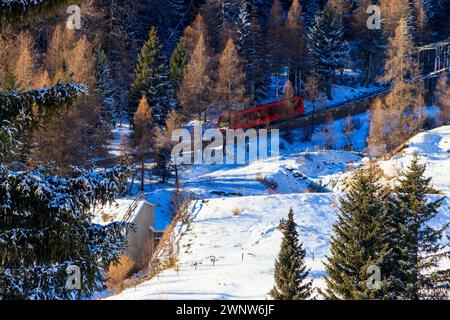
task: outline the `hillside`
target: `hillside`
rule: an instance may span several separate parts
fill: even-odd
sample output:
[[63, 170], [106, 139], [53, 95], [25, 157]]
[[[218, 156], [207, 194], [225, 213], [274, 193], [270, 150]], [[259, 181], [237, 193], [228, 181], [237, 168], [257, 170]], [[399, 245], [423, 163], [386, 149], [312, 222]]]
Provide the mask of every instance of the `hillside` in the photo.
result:
[[[164, 271], [157, 277], [134, 288], [126, 290], [112, 299], [267, 299], [267, 293], [273, 285], [273, 274], [274, 262], [281, 240], [281, 233], [277, 227], [280, 219], [286, 217], [289, 209], [293, 207], [300, 237], [308, 253], [306, 261], [310, 268], [315, 287], [323, 287], [324, 266], [322, 262], [328, 253], [332, 226], [337, 216], [340, 193], [306, 193], [298, 186], [285, 182], [279, 194], [216, 198], [194, 201], [191, 206], [192, 222], [187, 230], [180, 226], [177, 237], [181, 236], [178, 246], [178, 270], [172, 269]], [[448, 148], [450, 133], [450, 125], [421, 133], [409, 140], [405, 149], [391, 160], [379, 162], [387, 173], [395, 174], [399, 172], [392, 167], [403, 168], [408, 165], [413, 154], [417, 153], [422, 161], [428, 165], [427, 174], [433, 178], [435, 188], [448, 193], [448, 180], [446, 183], [444, 173], [449, 172], [450, 162]], [[442, 225], [450, 220], [450, 199], [446, 198], [433, 225]], [[329, 163], [336, 156], [335, 152], [310, 154], [320, 164], [328, 157]], [[228, 171], [234, 182], [251, 174], [251, 171], [243, 170]], [[279, 172], [280, 167], [286, 166], [285, 160], [272, 160], [273, 172]], [[308, 162], [297, 166], [298, 170], [308, 173]], [[213, 175], [223, 178], [224, 174], [220, 170]], [[430, 199], [438, 199], [438, 195], [429, 195]], [[448, 260], [445, 265], [450, 265]], [[253, 164], [249, 168], [257, 166]]]

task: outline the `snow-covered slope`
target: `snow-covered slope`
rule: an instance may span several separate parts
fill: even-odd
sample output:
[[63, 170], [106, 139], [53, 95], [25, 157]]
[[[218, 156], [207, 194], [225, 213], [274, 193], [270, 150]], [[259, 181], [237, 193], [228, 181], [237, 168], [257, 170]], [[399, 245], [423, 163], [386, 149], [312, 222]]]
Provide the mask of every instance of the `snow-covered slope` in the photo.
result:
[[[300, 237], [308, 253], [306, 261], [311, 270], [311, 276], [314, 280], [314, 287], [323, 287], [324, 266], [322, 262], [328, 251], [330, 237], [338, 209], [338, 194], [287, 194], [278, 195], [231, 198], [221, 198], [195, 202], [192, 207], [194, 218], [193, 222], [179, 243], [179, 257], [178, 272], [174, 269], [164, 271], [158, 277], [125, 291], [110, 299], [265, 299], [267, 293], [273, 285], [274, 262], [281, 242], [281, 232], [277, 229], [280, 219], [287, 217], [288, 209], [293, 207]], [[450, 202], [447, 198], [436, 221], [438, 225], [450, 220], [450, 212], [448, 208]], [[233, 215], [233, 211], [238, 211], [240, 215]]]
[[[356, 153], [336, 151], [304, 152], [294, 147], [279, 159], [272, 159], [241, 166], [193, 166], [184, 172], [189, 181], [184, 188], [196, 192], [203, 200], [194, 201], [191, 208], [193, 219], [189, 229], [179, 228], [182, 232], [178, 247], [178, 267], [164, 271], [157, 277], [125, 291], [110, 299], [265, 299], [267, 293], [273, 285], [274, 261], [280, 247], [281, 233], [277, 228], [280, 219], [286, 217], [291, 207], [294, 211], [300, 237], [308, 253], [306, 261], [310, 268], [315, 287], [322, 287], [324, 271], [323, 260], [328, 252], [332, 226], [336, 218], [340, 194], [332, 193], [340, 189], [338, 181], [342, 181], [352, 167], [364, 164], [369, 160]], [[435, 188], [446, 193], [450, 191], [450, 125], [422, 133], [409, 140], [404, 150], [390, 160], [380, 161], [380, 165], [388, 175], [395, 178], [401, 170], [406, 169], [415, 153], [427, 164], [427, 175], [431, 176]], [[450, 221], [450, 201], [447, 197], [434, 224], [439, 227]], [[256, 180], [258, 174], [278, 182], [278, 187], [272, 191]], [[307, 193], [307, 183], [321, 183], [329, 193]], [[241, 196], [233, 195], [237, 190]], [[440, 197], [434, 194], [431, 199]]]
[[432, 130], [421, 133], [410, 139], [406, 144], [405, 149], [388, 161], [379, 161], [380, 166], [389, 177], [394, 177], [407, 168], [416, 153], [420, 159], [420, 162], [426, 164], [427, 168], [425, 175], [431, 177], [434, 188], [447, 194], [450, 195], [450, 126], [444, 126]]

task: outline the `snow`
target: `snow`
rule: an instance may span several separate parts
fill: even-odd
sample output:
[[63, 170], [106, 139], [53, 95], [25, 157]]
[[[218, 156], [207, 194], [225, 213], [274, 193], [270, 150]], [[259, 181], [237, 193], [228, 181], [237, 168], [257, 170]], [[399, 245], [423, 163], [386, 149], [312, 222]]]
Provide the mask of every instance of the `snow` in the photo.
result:
[[[196, 193], [198, 199], [191, 203], [192, 221], [189, 227], [181, 226], [177, 228], [178, 267], [163, 271], [156, 277], [108, 299], [267, 299], [267, 293], [273, 285], [274, 262], [280, 246], [281, 234], [277, 227], [281, 218], [286, 218], [289, 208], [293, 208], [300, 238], [307, 252], [306, 262], [310, 269], [315, 288], [322, 288], [325, 284], [323, 278], [325, 271], [323, 262], [328, 252], [332, 226], [337, 216], [342, 187], [346, 178], [352, 174], [352, 169], [366, 165], [369, 160], [363, 153], [334, 150], [325, 150], [320, 147], [313, 151], [313, 145], [323, 143], [320, 129], [314, 135], [311, 142], [302, 142], [297, 139], [290, 145], [286, 144], [279, 158], [272, 158], [243, 165], [197, 165], [186, 167], [181, 174], [185, 189]], [[431, 176], [435, 188], [449, 195], [450, 181], [445, 173], [450, 172], [450, 125], [418, 134], [407, 142], [407, 146], [397, 155], [389, 160], [378, 162], [391, 179], [409, 165], [415, 152], [427, 165], [426, 175]], [[433, 224], [436, 228], [450, 221], [450, 200], [447, 196]], [[362, 127], [351, 136], [352, 142], [361, 140], [359, 147], [365, 148], [364, 140], [367, 134], [366, 115], [360, 115]], [[339, 145], [346, 139], [342, 134], [343, 120], [334, 121], [332, 130]], [[277, 182], [277, 188], [268, 188], [258, 177]], [[155, 186], [149, 197], [161, 196], [167, 192]], [[322, 187], [322, 193], [309, 193], [311, 183]], [[450, 261], [444, 260], [441, 266], [450, 267]], [[439, 195], [430, 195], [430, 200], [439, 199]]]
[[406, 146], [402, 151], [391, 159], [386, 161], [380, 161], [379, 164], [386, 174], [391, 178], [396, 176], [400, 172], [406, 169], [411, 161], [415, 154], [417, 154], [421, 163], [426, 163], [427, 166], [425, 174], [427, 177], [431, 177], [434, 188], [450, 196], [450, 179], [448, 175], [450, 172], [450, 126], [444, 126], [432, 130], [420, 133], [406, 142]]
[[[339, 194], [329, 193], [325, 194], [282, 194], [276, 195], [230, 198], [219, 198], [193, 202], [192, 206], [193, 222], [179, 242], [179, 253], [178, 272], [174, 269], [164, 271], [157, 277], [109, 299], [268, 299], [267, 293], [273, 286], [274, 262], [281, 243], [281, 232], [277, 229], [280, 218], [286, 218], [289, 208], [293, 208], [298, 226], [299, 237], [307, 251], [306, 263], [311, 269], [311, 277], [314, 281], [314, 287], [324, 287], [324, 268], [323, 261], [329, 249], [329, 242], [333, 224], [337, 216]], [[450, 217], [449, 205], [450, 201], [446, 199], [435, 224], [449, 221]], [[235, 217], [232, 212], [237, 208], [240, 213]], [[215, 257], [215, 264], [213, 267], [213, 257]]]
[[[133, 200], [123, 199], [119, 199], [112, 203], [113, 204], [109, 204], [99, 207], [95, 208], [94, 213], [94, 217], [93, 222], [100, 225], [106, 225], [112, 222], [117, 222], [122, 221], [125, 215], [132, 204]], [[138, 213], [143, 205], [145, 201], [140, 201], [137, 205], [132, 214], [130, 218], [131, 223], [133, 220], [134, 214]]]

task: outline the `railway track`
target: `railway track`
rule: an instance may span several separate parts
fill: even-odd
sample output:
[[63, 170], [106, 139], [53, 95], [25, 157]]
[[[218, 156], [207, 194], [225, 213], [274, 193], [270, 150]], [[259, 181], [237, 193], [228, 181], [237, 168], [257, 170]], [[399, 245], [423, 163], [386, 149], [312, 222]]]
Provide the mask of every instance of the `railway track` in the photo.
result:
[[[332, 104], [314, 111], [307, 112], [301, 116], [296, 118], [278, 122], [267, 127], [270, 129], [282, 129], [303, 128], [310, 125], [313, 120], [316, 126], [325, 123], [330, 116], [335, 120], [341, 119], [350, 115], [352, 116], [366, 112], [369, 108], [373, 99], [385, 95], [391, 90], [392, 86], [388, 85], [387, 86], [383, 86], [369, 93], [337, 103]], [[441, 73], [449, 71], [449, 68], [445, 68], [440, 70], [429, 73], [410, 80], [407, 82], [414, 82], [435, 77], [441, 74]]]
[[[336, 120], [341, 119], [349, 115], [356, 115], [367, 111], [373, 98], [386, 94], [391, 90], [391, 86], [387, 85], [379, 88], [379, 89], [364, 95], [360, 96], [327, 106], [327, 107], [303, 114], [302, 116], [272, 124], [268, 128], [278, 129], [297, 128], [301, 128], [311, 124], [311, 120], [318, 124], [323, 124], [330, 115]], [[437, 76], [444, 72], [450, 71], [450, 38], [438, 42], [429, 44], [421, 47], [416, 47], [411, 55], [417, 55], [418, 60], [426, 74], [420, 76], [408, 81], [412, 82], [429, 79]]]

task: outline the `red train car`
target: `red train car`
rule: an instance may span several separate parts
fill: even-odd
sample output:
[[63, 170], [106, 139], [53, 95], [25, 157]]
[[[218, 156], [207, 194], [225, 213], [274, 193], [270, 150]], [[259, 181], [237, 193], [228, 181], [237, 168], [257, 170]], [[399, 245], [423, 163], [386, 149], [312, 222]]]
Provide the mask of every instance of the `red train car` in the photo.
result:
[[217, 125], [217, 129], [244, 129], [260, 127], [298, 116], [304, 113], [304, 105], [303, 98], [297, 95], [296, 97], [275, 102], [243, 110], [235, 111], [224, 111], [219, 118]]

